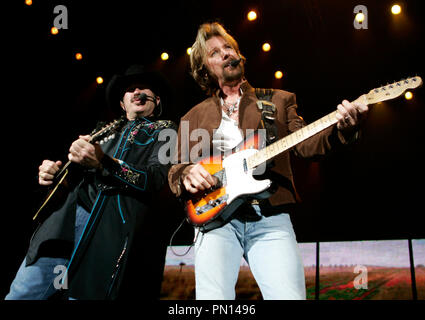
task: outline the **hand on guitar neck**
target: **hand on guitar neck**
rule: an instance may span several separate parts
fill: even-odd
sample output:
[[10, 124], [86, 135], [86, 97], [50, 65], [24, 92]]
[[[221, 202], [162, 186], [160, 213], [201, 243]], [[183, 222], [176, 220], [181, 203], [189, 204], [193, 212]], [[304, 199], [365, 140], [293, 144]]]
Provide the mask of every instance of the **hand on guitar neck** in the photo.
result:
[[[80, 136], [77, 140], [73, 142], [70, 148], [68, 157], [71, 162], [77, 163], [86, 167], [99, 169], [101, 166], [101, 159], [103, 158], [104, 154], [99, 145], [90, 143], [91, 136], [87, 135], [85, 136]], [[62, 166], [62, 162], [58, 161], [44, 160], [39, 169], [39, 184], [43, 186], [47, 186], [52, 185], [56, 177]]]
[[91, 135], [87, 135], [83, 136], [79, 136], [79, 139], [73, 142], [69, 150], [70, 152], [67, 158], [72, 162], [79, 164], [85, 167], [98, 169], [102, 168], [101, 161], [104, 155], [104, 154], [98, 143], [91, 144]]
[[368, 112], [368, 105], [357, 102], [350, 103], [349, 101], [345, 100], [337, 106], [337, 111], [335, 115], [338, 121], [337, 123], [337, 127], [345, 137], [348, 137], [357, 131], [357, 129], [361, 123], [365, 118]]

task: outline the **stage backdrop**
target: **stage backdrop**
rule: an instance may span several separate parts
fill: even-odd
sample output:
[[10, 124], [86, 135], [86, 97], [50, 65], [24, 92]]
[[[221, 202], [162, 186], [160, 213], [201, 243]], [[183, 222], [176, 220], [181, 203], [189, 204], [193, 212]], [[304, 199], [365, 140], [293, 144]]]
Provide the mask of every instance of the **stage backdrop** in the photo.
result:
[[[351, 300], [355, 299], [388, 300], [410, 300], [416, 297], [421, 300], [425, 300], [425, 239], [411, 240], [411, 252], [409, 252], [409, 240], [401, 240], [359, 241], [344, 242], [299, 243], [299, 247], [304, 264], [307, 292], [307, 299], [316, 299], [317, 292], [319, 300]], [[194, 248], [190, 249], [187, 254], [182, 256], [189, 248], [185, 246], [168, 247], [161, 299], [195, 299], [194, 258]], [[253, 300], [262, 299], [261, 293], [245, 260], [242, 258], [239, 277], [236, 287], [236, 299], [245, 300]], [[412, 271], [415, 282], [412, 284]]]

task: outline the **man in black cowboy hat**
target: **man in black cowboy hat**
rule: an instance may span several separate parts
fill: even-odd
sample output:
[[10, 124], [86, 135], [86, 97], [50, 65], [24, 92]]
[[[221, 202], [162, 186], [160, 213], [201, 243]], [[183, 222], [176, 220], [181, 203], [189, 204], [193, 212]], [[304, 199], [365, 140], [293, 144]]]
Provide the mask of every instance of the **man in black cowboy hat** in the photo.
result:
[[[169, 98], [171, 94], [169, 85], [165, 78], [158, 71], [150, 71], [141, 65], [131, 65], [123, 75], [115, 75], [109, 83], [106, 89], [106, 95], [109, 106], [115, 108], [119, 104], [126, 113], [128, 118], [133, 119], [136, 117], [159, 117], [162, 113], [162, 100]], [[143, 103], [145, 100], [153, 102], [151, 103]], [[123, 92], [130, 93], [123, 96]], [[129, 106], [132, 110], [126, 110]], [[138, 87], [143, 88], [135, 91]], [[130, 95], [133, 91], [134, 95]]]
[[[166, 96], [170, 91], [167, 81], [159, 73], [145, 70], [141, 65], [129, 67], [124, 74], [114, 76], [105, 91], [109, 105], [120, 105], [124, 114], [119, 131], [99, 143], [90, 143], [90, 135], [81, 136], [70, 146], [68, 159], [76, 165], [67, 182], [69, 192], [66, 198], [39, 227], [33, 236], [26, 256], [12, 284], [6, 299], [48, 299], [54, 296], [65, 296], [76, 299], [114, 299], [124, 297], [145, 298], [157, 298], [159, 294], [166, 249], [165, 239], [157, 222], [160, 218], [161, 208], [157, 199], [166, 186], [169, 163], [163, 163], [160, 150], [168, 141], [161, 141], [157, 138], [162, 130], [176, 130], [175, 124], [166, 120], [158, 120]], [[39, 168], [39, 185], [52, 186], [55, 175], [63, 164], [59, 161], [45, 160]]]

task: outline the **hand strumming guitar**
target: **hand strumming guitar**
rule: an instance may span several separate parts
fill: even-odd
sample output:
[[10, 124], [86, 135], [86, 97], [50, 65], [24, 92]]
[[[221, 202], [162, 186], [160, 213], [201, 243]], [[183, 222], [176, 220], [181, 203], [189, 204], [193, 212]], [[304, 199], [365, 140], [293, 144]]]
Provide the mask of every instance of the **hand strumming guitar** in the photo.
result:
[[186, 190], [191, 193], [196, 193], [200, 191], [211, 188], [213, 186], [217, 183], [217, 178], [212, 176], [202, 165], [198, 163], [199, 164], [190, 165], [185, 168], [182, 173], [181, 180]]
[[38, 177], [39, 181], [39, 184], [43, 186], [47, 186], [51, 185], [56, 174], [60, 169], [62, 165], [62, 161], [56, 161], [56, 162], [49, 160], [44, 160], [40, 166], [39, 167], [39, 173]]

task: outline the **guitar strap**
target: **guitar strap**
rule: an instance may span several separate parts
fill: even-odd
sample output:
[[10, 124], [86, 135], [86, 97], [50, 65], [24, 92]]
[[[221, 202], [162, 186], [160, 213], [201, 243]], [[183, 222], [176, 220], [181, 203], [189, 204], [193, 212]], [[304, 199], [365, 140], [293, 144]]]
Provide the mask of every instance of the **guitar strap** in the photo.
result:
[[269, 89], [255, 88], [255, 92], [258, 100], [257, 103], [258, 108], [261, 112], [261, 127], [266, 130], [266, 141], [268, 146], [275, 141], [276, 141], [278, 137], [277, 128], [275, 124], [275, 117], [276, 109], [275, 104], [272, 103], [273, 89]]

